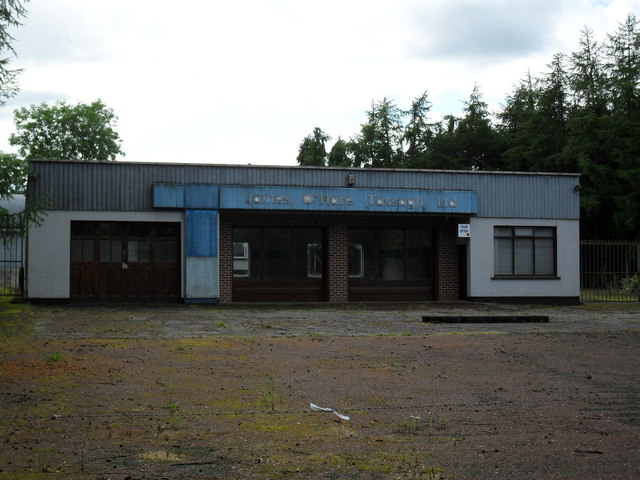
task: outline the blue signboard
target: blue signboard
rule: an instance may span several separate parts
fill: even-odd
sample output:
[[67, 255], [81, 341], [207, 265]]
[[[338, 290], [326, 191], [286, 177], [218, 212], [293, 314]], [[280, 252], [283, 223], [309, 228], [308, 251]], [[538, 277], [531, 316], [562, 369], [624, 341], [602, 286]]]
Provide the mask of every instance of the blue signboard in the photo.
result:
[[219, 209], [279, 210], [340, 211], [394, 212], [403, 213], [455, 213], [470, 214], [477, 213], [477, 197], [474, 191], [380, 189], [297, 187], [254, 187], [220, 186]]

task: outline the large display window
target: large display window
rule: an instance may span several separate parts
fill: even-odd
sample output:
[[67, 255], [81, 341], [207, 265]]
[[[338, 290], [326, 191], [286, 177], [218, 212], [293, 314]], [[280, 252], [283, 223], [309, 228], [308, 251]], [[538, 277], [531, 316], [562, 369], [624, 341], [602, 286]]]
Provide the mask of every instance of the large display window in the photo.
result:
[[426, 300], [432, 298], [434, 249], [432, 240], [433, 234], [431, 228], [359, 228], [350, 230], [348, 238], [349, 246], [349, 299], [358, 301], [377, 300]]
[[318, 227], [280, 227], [272, 226], [266, 227], [238, 226], [233, 229], [233, 301], [325, 301], [324, 262], [324, 230]]

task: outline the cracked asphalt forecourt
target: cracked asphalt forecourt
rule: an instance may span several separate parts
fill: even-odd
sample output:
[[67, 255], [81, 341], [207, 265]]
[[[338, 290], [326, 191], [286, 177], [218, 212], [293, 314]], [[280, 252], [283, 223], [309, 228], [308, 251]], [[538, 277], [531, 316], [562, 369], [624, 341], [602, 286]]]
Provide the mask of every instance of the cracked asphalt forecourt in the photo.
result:
[[0, 479], [280, 479], [485, 479], [640, 479], [640, 303], [591, 303], [562, 307], [460, 303], [187, 306], [183, 305], [6, 305], [0, 338]]

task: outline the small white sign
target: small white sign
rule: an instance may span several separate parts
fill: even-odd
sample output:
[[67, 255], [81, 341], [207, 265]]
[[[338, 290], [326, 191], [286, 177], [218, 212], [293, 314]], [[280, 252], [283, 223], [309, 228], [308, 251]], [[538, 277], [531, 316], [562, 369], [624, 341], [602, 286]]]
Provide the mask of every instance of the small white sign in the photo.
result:
[[469, 238], [470, 236], [470, 224], [458, 224], [458, 237]]

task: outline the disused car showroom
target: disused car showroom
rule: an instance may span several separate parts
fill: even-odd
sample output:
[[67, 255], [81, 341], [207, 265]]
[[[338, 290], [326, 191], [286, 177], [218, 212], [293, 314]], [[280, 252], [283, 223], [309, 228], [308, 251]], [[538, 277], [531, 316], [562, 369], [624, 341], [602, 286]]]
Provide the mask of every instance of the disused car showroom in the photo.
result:
[[26, 287], [28, 299], [101, 302], [140, 302], [183, 301], [188, 303], [413, 301], [494, 300], [576, 303], [579, 297], [579, 175], [569, 174], [288, 167], [112, 162], [33, 161], [31, 165], [27, 201], [44, 198], [48, 206], [43, 225], [30, 228], [27, 236]]

